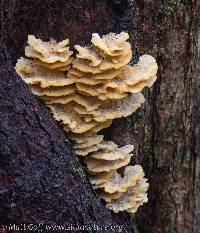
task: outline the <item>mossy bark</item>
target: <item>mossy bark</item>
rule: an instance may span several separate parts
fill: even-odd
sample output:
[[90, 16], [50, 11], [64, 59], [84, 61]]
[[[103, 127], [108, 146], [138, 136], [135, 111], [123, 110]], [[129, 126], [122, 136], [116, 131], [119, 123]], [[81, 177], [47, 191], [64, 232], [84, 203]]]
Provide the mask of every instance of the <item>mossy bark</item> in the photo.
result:
[[[6, 62], [6, 66], [12, 66], [23, 53], [28, 34], [33, 34], [40, 38], [47, 40], [52, 37], [59, 40], [69, 37], [71, 46], [77, 43], [82, 45], [88, 43], [93, 32], [104, 34], [110, 32], [128, 31], [134, 52], [134, 62], [140, 54], [146, 53], [151, 54], [156, 58], [159, 66], [158, 79], [151, 89], [144, 90], [146, 102], [141, 109], [128, 118], [116, 120], [110, 128], [104, 131], [106, 137], [111, 139], [122, 145], [132, 142], [135, 146], [132, 164], [139, 163], [143, 165], [150, 182], [149, 203], [143, 206], [134, 218], [135, 230], [141, 233], [199, 233], [200, 217], [199, 213], [200, 207], [200, 161], [198, 156], [199, 148], [199, 129], [198, 120], [200, 116], [198, 109], [199, 65], [199, 50], [200, 2], [177, 0], [170, 1], [112, 0], [62, 0], [58, 1], [54, 0], [13, 0], [7, 1], [1, 0], [1, 26], [0, 31], [2, 40], [7, 48], [1, 57], [2, 61], [8, 52], [10, 65]], [[74, 221], [85, 221], [89, 219], [102, 224], [103, 217], [110, 224], [120, 224], [126, 220], [125, 225], [131, 227], [127, 215], [118, 216], [111, 216], [107, 210], [94, 198], [92, 191], [84, 179], [75, 179], [75, 174], [81, 174], [73, 170], [79, 171], [80, 165], [76, 160], [70, 146], [64, 143], [65, 137], [63, 133], [44, 106], [33, 97], [25, 86], [9, 67], [9, 71], [1, 71], [1, 115], [2, 111], [0, 135], [6, 139], [1, 140], [1, 169], [6, 172], [16, 181], [18, 176], [23, 176], [23, 165], [27, 166], [26, 161], [36, 161], [42, 164], [50, 171], [54, 165], [50, 158], [56, 156], [56, 161], [61, 156], [66, 168], [65, 172], [61, 163], [57, 169], [61, 172], [58, 181], [65, 182], [74, 190], [78, 187], [83, 190], [82, 196], [74, 200], [72, 192], [61, 185], [59, 189], [62, 204], [60, 211], [53, 205], [49, 205], [49, 211], [56, 209], [55, 215], [69, 208], [79, 203], [89, 205], [86, 209], [79, 208], [77, 218], [74, 211], [69, 211], [68, 218]], [[42, 210], [40, 217], [45, 216], [45, 202], [46, 196], [42, 196], [41, 203], [35, 201], [35, 197], [30, 200], [27, 195], [33, 192], [24, 188], [22, 201], [21, 206], [28, 210], [34, 204]], [[31, 134], [22, 135], [24, 144], [20, 144], [21, 137], [18, 132], [20, 130], [19, 119], [21, 124], [29, 127], [28, 131], [37, 134], [36, 143]], [[14, 221], [17, 215], [15, 209], [4, 207], [4, 221]], [[40, 190], [50, 186], [47, 181], [39, 184], [35, 182], [36, 187]], [[62, 223], [66, 217], [64, 213], [61, 218], [52, 218], [53, 223]], [[24, 177], [33, 179], [40, 168], [36, 166], [34, 172]], [[16, 183], [12, 187], [12, 191], [20, 190], [20, 184]], [[11, 196], [6, 195], [6, 203], [11, 204]], [[14, 167], [16, 171], [10, 172], [13, 161], [17, 162]], [[8, 185], [7, 181], [1, 179], [1, 184]], [[26, 148], [27, 152], [18, 150], [21, 147]], [[54, 196], [51, 202], [56, 200], [59, 196]], [[89, 203], [88, 197], [92, 199], [93, 204]], [[66, 191], [69, 197], [63, 197]], [[16, 114], [9, 115], [11, 110]], [[12, 137], [13, 132], [18, 136]], [[76, 197], [81, 194], [77, 191]], [[25, 217], [29, 212], [24, 212]], [[53, 184], [50, 185], [52, 192]], [[0, 178], [4, 177], [3, 172]], [[9, 103], [9, 107], [4, 103]], [[70, 201], [67, 206], [66, 201]], [[31, 212], [29, 217], [35, 212]], [[23, 94], [20, 96], [21, 89]]]

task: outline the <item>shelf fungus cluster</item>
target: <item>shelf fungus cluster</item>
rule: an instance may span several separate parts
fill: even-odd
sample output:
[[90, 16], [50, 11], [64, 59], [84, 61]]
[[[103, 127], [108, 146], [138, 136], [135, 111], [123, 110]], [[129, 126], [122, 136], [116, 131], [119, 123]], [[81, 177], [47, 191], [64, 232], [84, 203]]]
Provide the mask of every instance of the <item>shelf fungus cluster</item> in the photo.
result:
[[127, 33], [123, 32], [119, 34], [109, 33], [101, 38], [98, 34], [94, 33], [91, 40], [91, 45], [86, 47], [75, 45], [76, 55], [77, 56], [73, 57], [68, 45], [70, 41], [64, 40], [58, 43], [54, 40], [47, 42], [37, 39], [33, 36], [28, 36], [28, 45], [25, 49], [25, 54], [27, 58], [20, 58], [17, 62], [16, 67], [16, 71], [29, 86], [32, 92], [44, 101], [50, 108], [53, 114], [54, 118], [62, 124], [65, 131], [69, 132], [71, 139], [74, 140], [74, 147], [77, 155], [82, 156], [88, 172], [90, 180], [93, 186], [97, 191], [102, 199], [106, 201], [107, 208], [115, 212], [124, 211], [132, 213], [136, 212], [139, 206], [147, 201], [147, 193], [148, 185], [147, 181], [144, 177], [143, 169], [140, 165], [128, 166], [134, 149], [133, 145], [127, 145], [120, 147], [111, 141], [105, 141], [103, 135], [99, 134], [100, 129], [109, 127], [114, 119], [128, 116], [137, 110], [145, 100], [141, 92], [146, 87], [151, 87], [156, 80], [157, 66], [155, 59], [147, 54], [140, 57], [138, 63], [133, 66], [128, 65], [132, 57], [132, 51], [130, 43], [128, 42], [129, 36]]

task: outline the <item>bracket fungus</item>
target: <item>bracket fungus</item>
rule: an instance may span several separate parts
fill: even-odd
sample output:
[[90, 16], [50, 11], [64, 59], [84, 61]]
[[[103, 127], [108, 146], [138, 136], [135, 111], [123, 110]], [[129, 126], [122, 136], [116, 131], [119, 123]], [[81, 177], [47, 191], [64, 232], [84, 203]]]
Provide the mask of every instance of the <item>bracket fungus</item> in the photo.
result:
[[[44, 42], [32, 35], [28, 35], [28, 45], [25, 49], [25, 54], [27, 58], [19, 58], [15, 67], [17, 72], [28, 85], [33, 93], [45, 102], [50, 108], [53, 114], [54, 118], [62, 124], [65, 131], [69, 132], [69, 135], [74, 142], [74, 148], [77, 155], [83, 156], [84, 163], [86, 164], [90, 181], [99, 194], [101, 198], [107, 202], [106, 207], [114, 212], [125, 211], [132, 213], [136, 212], [139, 206], [148, 201], [147, 194], [148, 184], [146, 179], [144, 179], [144, 173], [141, 165], [128, 166], [134, 149], [133, 145], [127, 145], [120, 147], [112, 141], [105, 141], [103, 135], [97, 134], [101, 129], [109, 127], [114, 119], [129, 116], [134, 112], [144, 103], [145, 99], [141, 92], [146, 87], [151, 87], [156, 80], [157, 68], [157, 64], [154, 58], [148, 55], [141, 56], [137, 64], [130, 66], [129, 63], [132, 57], [132, 51], [130, 43], [128, 42], [129, 36], [127, 32], [121, 32], [120, 34], [110, 33], [101, 37], [96, 33], [92, 34], [91, 44], [85, 48], [77, 44], [75, 48], [77, 52], [74, 58], [69, 48], [69, 40], [67, 39], [57, 43], [53, 38], [48, 42]], [[118, 170], [123, 167], [125, 167], [123, 176]]]

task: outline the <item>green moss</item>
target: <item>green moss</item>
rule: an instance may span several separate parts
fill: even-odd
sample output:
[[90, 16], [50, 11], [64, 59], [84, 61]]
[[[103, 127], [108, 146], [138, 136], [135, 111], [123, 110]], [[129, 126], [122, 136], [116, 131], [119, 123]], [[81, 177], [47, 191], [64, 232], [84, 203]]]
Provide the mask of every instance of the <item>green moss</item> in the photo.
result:
[[163, 13], [168, 16], [171, 16], [174, 11], [175, 11], [175, 6], [173, 5], [163, 5], [162, 10]]
[[81, 178], [82, 178], [86, 176], [85, 173], [82, 168], [76, 168], [78, 169], [74, 169], [74, 171], [75, 175]]
[[186, 0], [170, 0], [172, 1], [167, 1], [159, 6], [158, 7], [154, 14], [154, 20], [156, 23], [157, 27], [160, 31], [164, 31], [166, 28], [168, 24], [167, 22], [169, 17], [173, 15], [175, 11], [179, 9], [184, 4]]
[[172, 1], [172, 2], [161, 6], [161, 10], [159, 10], [167, 16], [171, 16], [178, 7], [182, 2], [182, 0], [176, 0]]

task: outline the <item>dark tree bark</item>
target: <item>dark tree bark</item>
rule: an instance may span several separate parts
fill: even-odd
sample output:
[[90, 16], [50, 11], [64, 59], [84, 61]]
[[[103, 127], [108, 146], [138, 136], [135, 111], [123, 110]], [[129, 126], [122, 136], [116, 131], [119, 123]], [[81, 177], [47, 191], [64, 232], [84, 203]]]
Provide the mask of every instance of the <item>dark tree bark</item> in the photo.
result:
[[144, 91], [146, 102], [142, 108], [128, 118], [116, 120], [110, 128], [104, 131], [106, 136], [121, 145], [132, 142], [135, 146], [133, 164], [138, 163], [142, 164], [150, 181], [149, 203], [140, 209], [135, 218], [135, 232], [154, 233], [198, 233], [200, 221], [200, 161], [198, 156], [199, 150], [199, 98], [198, 94], [199, 80], [199, 49], [200, 1], [184, 0], [163, 1], [123, 0], [95, 0], [67, 0], [34, 0], [1, 0], [1, 26], [0, 31], [2, 40], [6, 47], [1, 49], [0, 88], [0, 117], [1, 121], [0, 132], [0, 223], [17, 222], [15, 223], [32, 222], [36, 223], [43, 221], [47, 223], [68, 224], [72, 223], [85, 224], [95, 223], [102, 226], [124, 224], [124, 231], [132, 232], [131, 225], [128, 215], [111, 215], [97, 199], [82, 172], [81, 167], [61, 129], [52, 118], [49, 112], [31, 93], [17, 76], [11, 67], [23, 53], [28, 34], [33, 34], [47, 41], [51, 37], [60, 40], [69, 37], [71, 45], [88, 43], [93, 32], [104, 34], [110, 32], [128, 31], [136, 59], [139, 54], [148, 53], [156, 57], [159, 67], [158, 79], [153, 88]]

